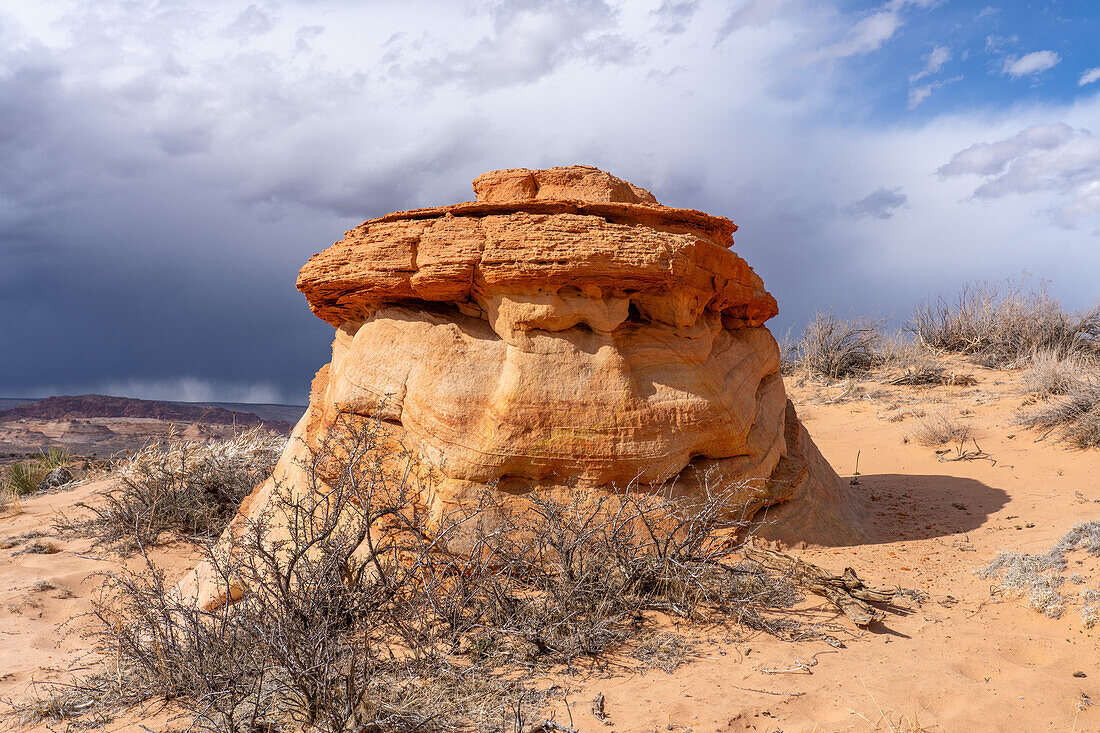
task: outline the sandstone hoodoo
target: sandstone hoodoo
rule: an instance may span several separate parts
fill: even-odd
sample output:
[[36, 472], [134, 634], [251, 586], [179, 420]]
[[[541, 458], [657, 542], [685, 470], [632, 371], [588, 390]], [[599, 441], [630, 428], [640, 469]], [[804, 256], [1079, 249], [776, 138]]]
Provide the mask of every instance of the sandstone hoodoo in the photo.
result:
[[[429, 511], [437, 516], [471, 501], [488, 485], [508, 494], [560, 490], [565, 484], [615, 492], [630, 484], [675, 486], [678, 493], [703, 492], [708, 484], [738, 487], [729, 510], [748, 514], [768, 510], [762, 533], [790, 541], [843, 544], [862, 537], [862, 512], [854, 495], [819, 454], [785, 395], [777, 343], [764, 325], [779, 309], [752, 268], [732, 250], [735, 225], [725, 218], [659, 205], [651, 193], [596, 168], [573, 166], [546, 170], [511, 169], [487, 173], [474, 180], [475, 202], [389, 214], [363, 223], [303, 266], [297, 284], [315, 314], [336, 328], [332, 359], [315, 377], [309, 409], [295, 429], [273, 479], [285, 486], [300, 480], [301, 459], [338, 421], [382, 419], [400, 443], [436, 472]], [[246, 501], [243, 512], [257, 512], [271, 491], [271, 481]]]

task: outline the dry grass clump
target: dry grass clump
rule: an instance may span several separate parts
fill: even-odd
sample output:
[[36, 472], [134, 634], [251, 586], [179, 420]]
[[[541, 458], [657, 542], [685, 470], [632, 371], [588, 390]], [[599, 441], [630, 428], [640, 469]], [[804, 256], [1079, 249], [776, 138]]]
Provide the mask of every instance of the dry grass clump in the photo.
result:
[[80, 518], [59, 520], [58, 529], [69, 533], [93, 538], [98, 545], [110, 546], [123, 551], [131, 551], [142, 545], [155, 545], [163, 533], [170, 532], [194, 540], [210, 539], [219, 535], [243, 499], [260, 483], [270, 476], [287, 439], [257, 427], [225, 439], [208, 442], [183, 441], [170, 436], [164, 441], [149, 445], [116, 466], [113, 483], [99, 494], [100, 500], [91, 505], [80, 504], [88, 513]]
[[876, 348], [878, 359], [881, 365], [909, 371], [918, 372], [930, 367], [934, 368], [938, 366], [936, 361], [927, 352], [908, 332], [903, 329], [883, 334]]
[[596, 660], [636, 639], [653, 664], [671, 664], [687, 653], [675, 640], [650, 634], [655, 613], [688, 619], [732, 621], [771, 631], [800, 629], [796, 622], [769, 613], [793, 604], [799, 596], [787, 580], [739, 556], [742, 546], [733, 533], [746, 523], [728, 515], [729, 495], [718, 491], [697, 499], [632, 486], [615, 495], [571, 491], [555, 496], [538, 491], [500, 503], [487, 491], [478, 506], [430, 521], [416, 463], [383, 447], [381, 422], [351, 418], [310, 454], [303, 466], [307, 486], [273, 488], [273, 500], [259, 517], [237, 520], [233, 532], [205, 551], [224, 597], [241, 597], [238, 602], [204, 611], [172, 589], [159, 569], [108, 574], [95, 610], [102, 667], [97, 673], [23, 709], [24, 719], [108, 715], [115, 708], [166, 698], [183, 709], [193, 731], [424, 731], [529, 728], [525, 721], [543, 700], [528, 684], [535, 672], [584, 657]]
[[[1067, 566], [1066, 555], [1071, 552], [1081, 550], [1100, 557], [1100, 519], [1076, 524], [1047, 552], [1040, 555], [1012, 552], [1001, 552], [987, 566], [977, 571], [981, 578], [998, 578], [998, 589], [1018, 590], [1026, 595], [1030, 607], [1051, 618], [1058, 618], [1064, 613], [1068, 599], [1059, 591], [1066, 579], [1064, 573]], [[1095, 611], [1086, 595], [1081, 613], [1086, 623]]]
[[928, 414], [922, 418], [913, 429], [913, 437], [921, 444], [926, 446], [935, 447], [951, 443], [962, 443], [970, 437], [970, 427], [962, 421], [950, 416], [945, 410]]
[[1100, 305], [1082, 313], [1066, 313], [1058, 301], [1041, 288], [1029, 290], [1027, 280], [1000, 287], [990, 283], [969, 284], [953, 303], [940, 297], [935, 303], [927, 303], [917, 307], [909, 327], [922, 345], [935, 350], [973, 355], [983, 365], [995, 367], [1012, 366], [1042, 351], [1061, 356], [1076, 354], [1100, 354]]
[[1087, 628], [1093, 628], [1100, 620], [1100, 591], [1092, 590], [1087, 590], [1081, 594], [1082, 606], [1080, 610], [1080, 614], [1083, 625]]
[[1087, 366], [1081, 357], [1073, 354], [1063, 355], [1048, 351], [1040, 351], [1031, 356], [1022, 374], [1022, 388], [1023, 392], [1041, 399], [1046, 399], [1053, 396], [1069, 394], [1085, 378], [1088, 371]]
[[865, 374], [882, 361], [877, 349], [882, 341], [882, 322], [870, 319], [840, 319], [835, 314], [818, 312], [807, 326], [796, 345], [787, 340], [783, 348], [788, 372], [803, 368], [809, 375], [833, 380]]
[[1064, 397], [1026, 413], [1021, 418], [1021, 423], [1029, 427], [1038, 429], [1054, 435], [1060, 440], [1080, 449], [1100, 447], [1100, 381], [1080, 381], [1069, 387]]

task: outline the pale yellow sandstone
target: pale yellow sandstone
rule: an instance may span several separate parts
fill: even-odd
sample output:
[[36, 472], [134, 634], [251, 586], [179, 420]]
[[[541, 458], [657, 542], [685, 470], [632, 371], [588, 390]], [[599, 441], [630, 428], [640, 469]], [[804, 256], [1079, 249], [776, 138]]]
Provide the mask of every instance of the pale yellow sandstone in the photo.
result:
[[[685, 494], [732, 488], [730, 511], [748, 516], [771, 507], [763, 534], [789, 541], [848, 543], [863, 537], [863, 506], [820, 455], [784, 393], [777, 343], [763, 323], [777, 313], [776, 303], [750, 265], [731, 250], [734, 224], [723, 218], [660, 206], [650, 193], [595, 168], [576, 166], [544, 171], [517, 169], [487, 173], [474, 182], [479, 202], [393, 214], [363, 223], [303, 267], [297, 283], [316, 315], [337, 327], [330, 363], [317, 374], [308, 411], [296, 427], [273, 477], [241, 507], [241, 520], [264, 509], [276, 484], [300, 493], [310, 486], [302, 462], [339, 420], [384, 420], [388, 439], [410, 451], [433, 478], [428, 510], [436, 518], [474, 501], [487, 485], [507, 496], [532, 491], [562, 491], [566, 485], [616, 493], [629, 485], [670, 486]], [[207, 606], [234, 594], [218, 588], [209, 568], [201, 566], [181, 585]]]

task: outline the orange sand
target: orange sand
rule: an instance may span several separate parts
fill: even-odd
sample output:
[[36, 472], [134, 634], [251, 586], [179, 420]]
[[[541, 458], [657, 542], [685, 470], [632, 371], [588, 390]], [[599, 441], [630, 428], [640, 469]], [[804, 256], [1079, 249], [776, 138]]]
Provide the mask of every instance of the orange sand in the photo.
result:
[[[978, 378], [975, 387], [885, 387], [871, 380], [863, 385], [870, 398], [827, 404], [841, 388], [787, 385], [808, 429], [825, 456], [844, 477], [852, 477], [859, 452], [859, 488], [871, 495], [873, 543], [860, 546], [789, 551], [835, 572], [851, 565], [866, 582], [923, 590], [930, 598], [906, 614], [889, 614], [883, 625], [861, 632], [817, 597], [808, 598], [806, 620], [837, 624], [842, 650], [820, 641], [793, 643], [748, 631], [735, 643], [724, 630], [696, 632], [719, 640], [699, 646], [702, 657], [673, 671], [614, 671], [545, 680], [568, 689], [569, 711], [559, 699], [550, 713], [582, 731], [873, 731], [1100, 731], [1100, 658], [1100, 627], [1086, 629], [1072, 604], [1060, 620], [1045, 618], [1012, 596], [991, 596], [990, 584], [973, 573], [1001, 550], [1044, 552], [1076, 522], [1100, 518], [1100, 451], [1073, 452], [1012, 424], [1022, 402], [1017, 375], [956, 362], [957, 368]], [[84, 645], [79, 634], [97, 582], [90, 574], [119, 565], [114, 556], [89, 551], [87, 541], [54, 540], [62, 551], [51, 555], [12, 555], [18, 547], [0, 551], [0, 698], [22, 698], [34, 680], [66, 679], [61, 670], [78, 661]], [[887, 419], [894, 414], [941, 409], [963, 416], [991, 460], [940, 462], [933, 450], [906, 439], [920, 418]], [[51, 515], [87, 497], [93, 485], [22, 501], [22, 514], [0, 517], [0, 542], [36, 529], [48, 533]], [[157, 560], [180, 574], [196, 561], [196, 554], [178, 546], [157, 551]], [[1066, 591], [1100, 587], [1100, 562], [1072, 557], [1070, 568], [1087, 581]], [[590, 700], [602, 691], [610, 724], [601, 723], [590, 713]], [[134, 722], [118, 721], [102, 730], [140, 730]], [[58, 589], [38, 592], [30, 586], [41, 578]], [[57, 625], [67, 620], [73, 632], [65, 637]], [[157, 730], [163, 714], [144, 723]]]

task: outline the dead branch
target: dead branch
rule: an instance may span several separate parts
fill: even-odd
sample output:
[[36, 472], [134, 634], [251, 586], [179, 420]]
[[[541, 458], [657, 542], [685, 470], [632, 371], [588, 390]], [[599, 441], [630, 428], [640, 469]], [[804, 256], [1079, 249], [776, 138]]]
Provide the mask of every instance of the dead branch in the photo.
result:
[[846, 568], [841, 576], [833, 575], [821, 568], [794, 557], [766, 549], [751, 549], [746, 553], [748, 558], [771, 570], [782, 573], [798, 585], [823, 596], [836, 606], [858, 626], [864, 627], [885, 617], [885, 612], [868, 605], [872, 603], [889, 603], [895, 594], [892, 589], [877, 589], [868, 587], [858, 577], [852, 568]]

